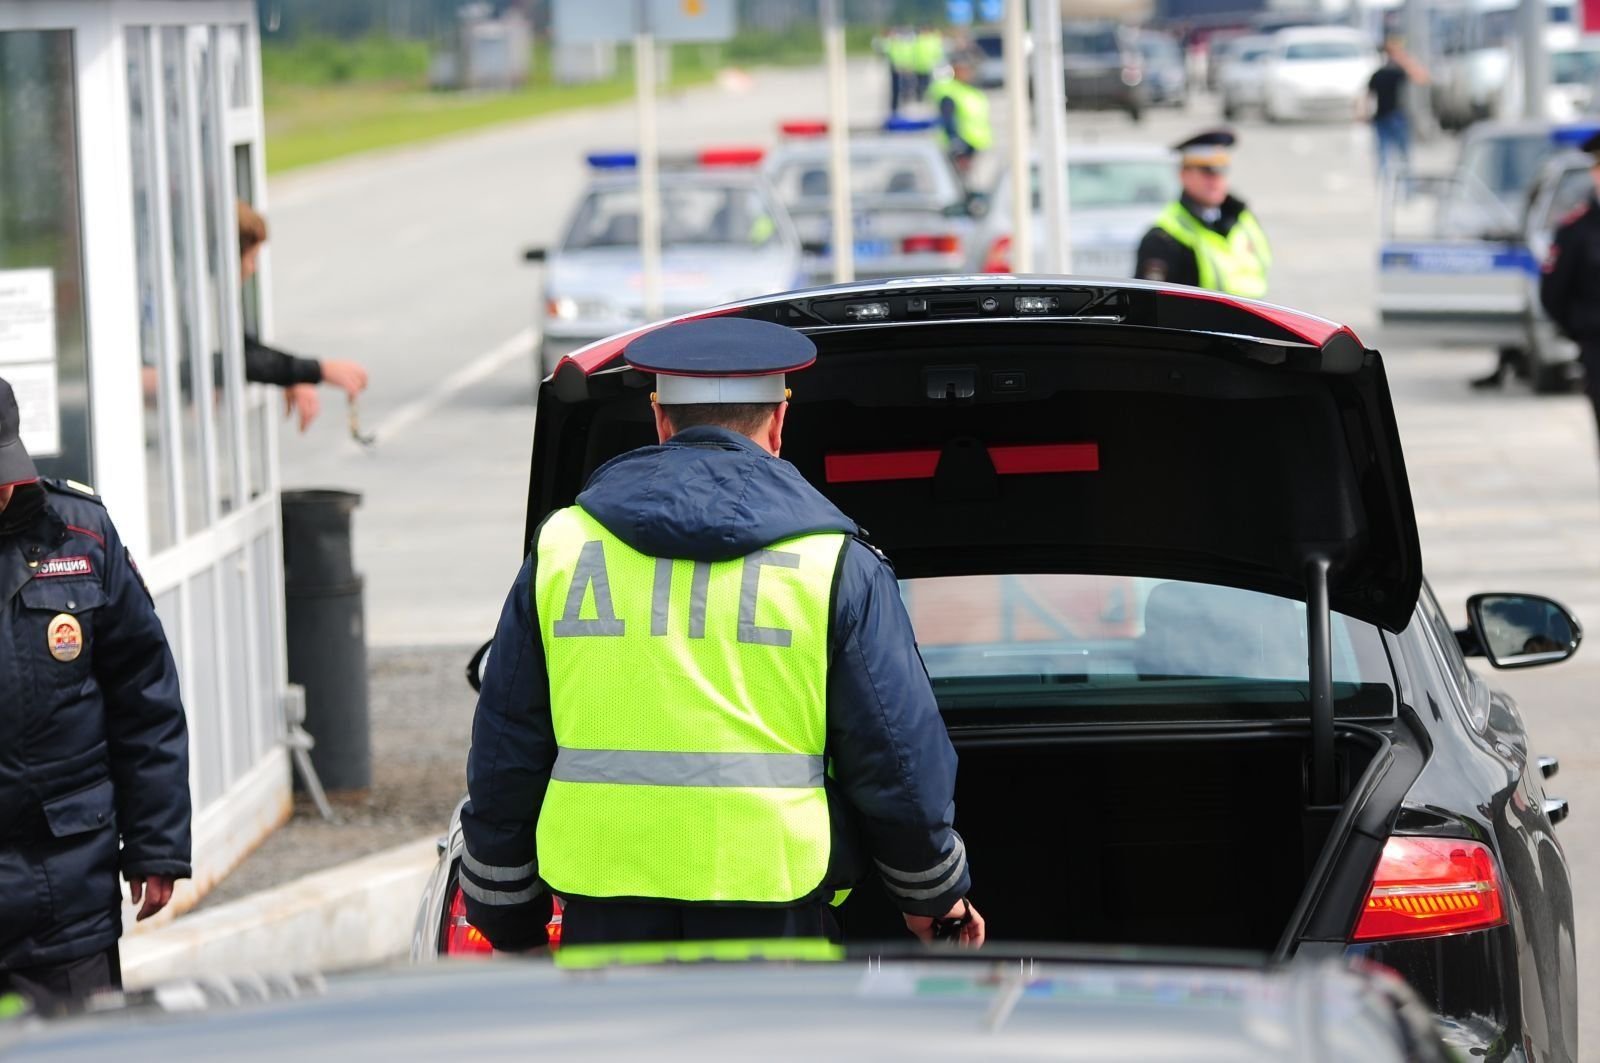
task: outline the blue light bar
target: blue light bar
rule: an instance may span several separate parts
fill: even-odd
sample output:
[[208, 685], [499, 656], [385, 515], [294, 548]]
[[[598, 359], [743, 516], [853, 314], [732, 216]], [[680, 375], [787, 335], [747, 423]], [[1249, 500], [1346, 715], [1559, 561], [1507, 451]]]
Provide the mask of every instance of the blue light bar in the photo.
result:
[[886, 132], [921, 132], [934, 128], [937, 123], [935, 119], [923, 119], [909, 118], [898, 115], [890, 115], [885, 121], [882, 128]]
[[1551, 136], [1553, 143], [1562, 146], [1578, 147], [1590, 138], [1600, 132], [1600, 125], [1590, 124], [1559, 126], [1552, 129]]
[[598, 152], [586, 154], [586, 161], [591, 168], [598, 170], [631, 169], [638, 167], [637, 153], [624, 151], [614, 152]]

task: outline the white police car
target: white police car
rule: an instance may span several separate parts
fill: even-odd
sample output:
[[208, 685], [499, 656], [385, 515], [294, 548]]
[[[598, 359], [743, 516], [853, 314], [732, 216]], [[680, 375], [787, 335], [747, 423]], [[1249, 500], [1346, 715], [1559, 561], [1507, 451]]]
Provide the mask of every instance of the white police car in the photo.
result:
[[[855, 274], [859, 279], [947, 274], [966, 271], [971, 253], [975, 215], [982, 212], [982, 196], [969, 196], [941, 146], [928, 134], [934, 122], [891, 117], [881, 128], [852, 132], [850, 139], [851, 199]], [[804, 245], [806, 274], [813, 284], [833, 281], [830, 154], [825, 121], [787, 121], [780, 127], [785, 139], [766, 156], [762, 169], [791, 215]]]
[[[761, 148], [710, 148], [691, 156], [662, 158], [661, 182], [662, 312], [668, 316], [707, 306], [792, 288], [802, 281], [800, 242], [788, 214], [756, 168], [762, 157]], [[592, 177], [554, 248], [529, 248], [524, 258], [546, 263], [539, 309], [538, 377], [547, 376], [567, 352], [646, 321], [640, 240], [640, 192], [636, 157], [631, 151], [589, 154]]]

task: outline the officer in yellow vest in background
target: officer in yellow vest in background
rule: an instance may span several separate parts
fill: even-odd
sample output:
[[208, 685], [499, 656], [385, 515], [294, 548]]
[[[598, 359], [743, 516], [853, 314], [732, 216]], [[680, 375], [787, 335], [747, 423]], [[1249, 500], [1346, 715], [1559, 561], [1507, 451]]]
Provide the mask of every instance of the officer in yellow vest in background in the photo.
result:
[[975, 68], [969, 55], [959, 54], [953, 57], [949, 73], [934, 82], [929, 93], [930, 100], [938, 110], [940, 138], [961, 176], [968, 181], [978, 153], [989, 149], [993, 141], [988, 98], [983, 90], [972, 84]]
[[935, 74], [946, 62], [945, 40], [939, 30], [929, 27], [923, 27], [916, 33], [910, 53], [911, 69], [914, 75], [914, 98], [920, 102], [927, 96]]
[[1230, 150], [1237, 140], [1231, 130], [1221, 129], [1204, 132], [1176, 146], [1181, 156], [1181, 197], [1165, 208], [1138, 247], [1136, 276], [1142, 279], [1186, 284], [1258, 299], [1266, 294], [1271, 255], [1266, 235], [1244, 203], [1229, 193]]
[[894, 114], [899, 112], [903, 103], [910, 100], [915, 91], [915, 74], [913, 68], [916, 62], [917, 36], [909, 27], [901, 27], [893, 30], [875, 42], [877, 48], [884, 56], [888, 67], [890, 80], [889, 113]]
[[965, 899], [970, 882], [965, 847], [953, 824], [956, 762], [891, 569], [856, 526], [779, 455], [788, 407], [785, 375], [813, 364], [816, 348], [804, 335], [775, 323], [719, 317], [665, 326], [631, 341], [624, 354], [633, 369], [657, 375], [652, 410], [659, 443], [625, 453], [598, 468], [572, 505], [546, 517], [503, 609], [474, 719], [460, 880], [470, 920], [498, 950], [521, 951], [544, 944], [552, 892], [565, 902], [562, 945], [710, 939], [837, 938], [830, 902], [854, 884], [867, 856], [912, 933], [930, 941], [938, 929], [974, 948], [984, 941], [984, 921]]

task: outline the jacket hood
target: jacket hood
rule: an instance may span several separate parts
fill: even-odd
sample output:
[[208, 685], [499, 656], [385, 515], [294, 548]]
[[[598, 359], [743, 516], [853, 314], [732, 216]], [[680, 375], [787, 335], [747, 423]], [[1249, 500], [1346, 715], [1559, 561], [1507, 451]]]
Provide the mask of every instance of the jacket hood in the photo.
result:
[[700, 427], [680, 432], [665, 444], [641, 448], [618, 457], [597, 469], [575, 501], [632, 548], [650, 556], [706, 561], [731, 560], [790, 537], [821, 532], [858, 533], [857, 525], [812, 487], [790, 463], [765, 453], [751, 440], [725, 428]]

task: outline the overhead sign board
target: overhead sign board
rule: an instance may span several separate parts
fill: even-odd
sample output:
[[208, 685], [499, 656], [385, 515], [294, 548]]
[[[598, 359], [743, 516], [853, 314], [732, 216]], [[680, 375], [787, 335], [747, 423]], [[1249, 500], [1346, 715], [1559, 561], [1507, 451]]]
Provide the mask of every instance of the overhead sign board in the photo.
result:
[[552, 35], [558, 44], [626, 43], [639, 33], [647, 31], [661, 42], [715, 42], [731, 39], [736, 27], [735, 0], [554, 0], [552, 14]]
[[973, 22], [974, 10], [972, 0], [946, 0], [947, 19], [951, 24], [961, 26], [969, 25]]
[[[986, 22], [993, 23], [1001, 22], [1003, 16], [1004, 0], [979, 0], [979, 11], [981, 19]], [[1022, 0], [1015, 0], [1016, 3]]]

